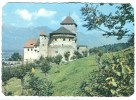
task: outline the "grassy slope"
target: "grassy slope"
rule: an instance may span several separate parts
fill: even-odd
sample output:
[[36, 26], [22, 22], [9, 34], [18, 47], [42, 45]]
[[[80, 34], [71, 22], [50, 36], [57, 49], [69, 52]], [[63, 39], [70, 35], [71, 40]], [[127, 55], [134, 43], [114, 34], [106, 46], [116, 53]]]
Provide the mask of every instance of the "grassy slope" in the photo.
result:
[[50, 70], [49, 75], [49, 80], [53, 82], [54, 86], [53, 91], [54, 89], [54, 94], [52, 95], [59, 96], [68, 96], [77, 95], [75, 94], [77, 90], [80, 86], [81, 82], [88, 76], [90, 72], [97, 68], [96, 65], [95, 61], [95, 57], [93, 56], [89, 56], [91, 57], [82, 58], [75, 61], [69, 62], [69, 64], [65, 65], [61, 65], [60, 67], [60, 71], [59, 73], [55, 73], [55, 72], [57, 69], [56, 70], [56, 66], [52, 66], [54, 67]]
[[[59, 66], [59, 70], [61, 72], [56, 73], [57, 69], [57, 65], [52, 66], [51, 70], [49, 71], [48, 76], [49, 81], [52, 81], [54, 86], [53, 91], [54, 89], [54, 94], [52, 95], [57, 96], [68, 96], [77, 95], [75, 94], [77, 90], [80, 86], [81, 82], [87, 77], [88, 77], [88, 74], [92, 71], [97, 68], [96, 65], [95, 61], [95, 57], [94, 56], [90, 56], [88, 57], [83, 58], [73, 61], [72, 61], [67, 64], [63, 64]], [[8, 83], [7, 87], [8, 91], [12, 91], [13, 93], [13, 95], [21, 95], [21, 82], [20, 80], [16, 78], [13, 78], [9, 80]], [[44, 78], [44, 74], [40, 71], [42, 70], [36, 69], [36, 75], [40, 77], [40, 78]], [[28, 80], [28, 76], [27, 77], [26, 75], [25, 80]]]

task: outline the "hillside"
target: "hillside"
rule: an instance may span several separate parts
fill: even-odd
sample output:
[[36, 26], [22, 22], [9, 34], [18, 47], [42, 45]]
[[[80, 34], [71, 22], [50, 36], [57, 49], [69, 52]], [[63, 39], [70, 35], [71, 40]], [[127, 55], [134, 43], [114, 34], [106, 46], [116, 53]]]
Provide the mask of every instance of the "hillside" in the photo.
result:
[[[35, 38], [34, 39], [39, 37], [39, 33], [42, 31], [45, 31], [47, 35], [52, 31], [52, 29], [48, 27], [44, 26], [34, 27], [22, 27], [14, 26], [7, 24], [3, 24], [2, 27], [2, 50], [23, 50], [24, 43], [27, 42], [25, 41], [31, 38]], [[13, 44], [15, 45], [12, 45]]]
[[91, 57], [82, 58], [75, 61], [73, 61], [66, 65], [61, 65], [60, 68], [60, 73], [56, 73], [54, 72], [58, 69], [56, 69], [56, 66], [52, 66], [54, 67], [50, 70], [49, 75], [49, 80], [52, 81], [55, 87], [53, 88], [54, 92], [54, 94], [52, 95], [59, 96], [68, 96], [77, 95], [75, 94], [77, 90], [80, 86], [84, 79], [85, 80], [89, 73], [94, 70], [98, 68], [96, 66], [95, 57], [93, 56], [89, 56]]
[[[89, 73], [94, 70], [97, 69], [95, 61], [95, 56], [93, 56], [95, 55], [84, 58], [79, 59], [68, 63], [69, 64], [64, 64], [60, 65], [59, 70], [61, 71], [58, 73], [56, 73], [57, 69], [57, 67], [56, 65], [52, 66], [51, 70], [49, 71], [48, 76], [49, 81], [52, 81], [53, 85], [54, 85], [53, 90], [54, 91], [53, 96], [72, 96], [76, 95], [77, 90], [80, 86], [82, 81], [86, 79], [87, 76], [88, 78]], [[21, 87], [21, 81], [19, 79], [13, 78], [8, 81], [8, 91], [9, 91], [13, 92], [13, 95], [21, 95], [21, 90], [20, 85]], [[41, 78], [44, 78], [44, 75], [40, 69], [36, 69], [36, 75]], [[25, 78], [26, 82], [28, 80], [28, 76], [26, 76]]]

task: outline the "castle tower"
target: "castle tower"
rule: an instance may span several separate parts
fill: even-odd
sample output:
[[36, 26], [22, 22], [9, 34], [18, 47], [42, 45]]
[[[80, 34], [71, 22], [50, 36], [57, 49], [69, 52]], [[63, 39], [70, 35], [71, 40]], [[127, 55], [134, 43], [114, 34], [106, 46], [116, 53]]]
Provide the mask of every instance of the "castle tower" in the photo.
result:
[[77, 36], [77, 30], [76, 32], [77, 26], [77, 25], [74, 21], [70, 16], [68, 16], [60, 23], [62, 27], [64, 27], [69, 30], [73, 33], [75, 33]]
[[39, 50], [40, 54], [39, 52], [40, 56], [45, 57], [49, 56], [48, 55], [48, 38], [43, 31], [42, 33], [41, 31], [40, 35], [40, 39]]

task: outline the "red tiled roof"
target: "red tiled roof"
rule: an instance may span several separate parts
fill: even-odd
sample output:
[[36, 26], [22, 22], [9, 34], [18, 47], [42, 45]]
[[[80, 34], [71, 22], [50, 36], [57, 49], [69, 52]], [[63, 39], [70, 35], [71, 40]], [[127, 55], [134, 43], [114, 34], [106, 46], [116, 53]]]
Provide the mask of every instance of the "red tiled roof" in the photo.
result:
[[32, 48], [36, 45], [37, 41], [36, 39], [33, 39], [29, 40], [25, 43], [24, 48]]

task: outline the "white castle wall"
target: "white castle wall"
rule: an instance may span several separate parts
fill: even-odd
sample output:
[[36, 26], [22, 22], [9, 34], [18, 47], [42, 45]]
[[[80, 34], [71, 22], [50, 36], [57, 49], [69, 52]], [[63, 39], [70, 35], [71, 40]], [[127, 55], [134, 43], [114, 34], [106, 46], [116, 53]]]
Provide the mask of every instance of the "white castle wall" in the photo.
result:
[[89, 49], [87, 47], [83, 46], [82, 47], [78, 47], [78, 52], [82, 54], [84, 54], [81, 52], [86, 51], [88, 52], [88, 56], [89, 54]]
[[[39, 47], [33, 47], [35, 48], [24, 48], [24, 61], [27, 62], [27, 61], [31, 62], [37, 59], [39, 59]], [[29, 49], [29, 51], [27, 50]]]
[[59, 45], [57, 46], [70, 45], [76, 44], [75, 39], [69, 38], [65, 38], [65, 41], [64, 38], [55, 38], [57, 39], [52, 39], [51, 44], [50, 42], [50, 46]]
[[70, 57], [69, 57], [70, 59], [73, 55], [75, 50], [76, 52], [77, 50], [77, 43], [75, 42], [75, 38], [65, 38], [65, 41], [64, 38], [55, 38], [57, 39], [53, 39], [49, 46], [48, 51], [49, 51], [48, 54], [50, 55], [47, 55], [53, 57], [59, 55], [57, 54], [61, 54], [63, 57], [63, 61], [65, 61], [64, 54], [65, 52], [69, 51], [70, 53]]

